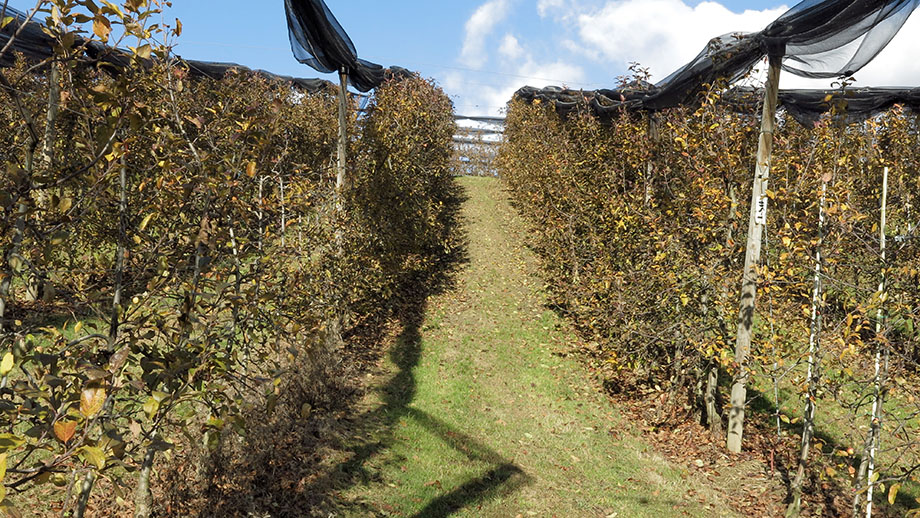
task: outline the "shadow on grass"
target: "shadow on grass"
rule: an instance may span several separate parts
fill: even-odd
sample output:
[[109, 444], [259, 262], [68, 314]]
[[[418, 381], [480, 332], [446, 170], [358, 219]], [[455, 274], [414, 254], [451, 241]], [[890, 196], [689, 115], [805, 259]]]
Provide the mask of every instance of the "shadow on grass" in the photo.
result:
[[[414, 516], [418, 518], [446, 518], [460, 510], [495, 497], [516, 491], [530, 480], [521, 469], [469, 435], [433, 415], [410, 407], [418, 388], [413, 372], [422, 357], [422, 327], [429, 298], [453, 288], [457, 272], [469, 261], [459, 208], [466, 199], [458, 185], [450, 200], [449, 221], [456, 242], [435, 266], [404, 280], [399, 293], [381, 305], [381, 314], [349, 333], [344, 355], [321, 396], [310, 385], [312, 379], [290, 380], [280, 388], [287, 402], [263, 420], [250, 423], [245, 437], [227, 436], [216, 450], [173, 460], [175, 465], [160, 482], [164, 495], [159, 516], [244, 517], [272, 517], [389, 516], [395, 511], [383, 503], [345, 500], [341, 493], [355, 487], [384, 482], [378, 476], [386, 452], [398, 439], [398, 426], [408, 418], [470, 460], [488, 465], [484, 473], [450, 489], [428, 502]], [[393, 342], [387, 354], [398, 369], [380, 390], [381, 404], [356, 416], [355, 406], [361, 396], [357, 381], [386, 353], [379, 344]], [[315, 409], [309, 419], [304, 419], [301, 404], [307, 402]]]
[[[836, 477], [824, 477], [822, 472], [825, 465], [836, 468], [833, 463], [827, 464], [822, 460], [816, 461], [818, 453], [813, 450], [805, 481], [804, 494], [822, 502], [830, 510], [836, 510], [843, 515], [849, 514], [852, 495], [852, 487], [849, 480]], [[754, 425], [760, 428], [759, 433], [764, 436], [775, 435], [776, 418], [778, 411], [774, 401], [766, 394], [749, 387], [749, 407], [757, 418]], [[786, 505], [791, 501], [791, 482], [797, 468], [799, 451], [796, 447], [794, 458], [777, 457], [776, 469], [781, 475], [787, 490]], [[826, 457], [840, 450], [845, 450], [849, 445], [841, 443], [838, 439], [826, 431], [815, 428], [813, 437], [825, 445], [819, 455]], [[920, 505], [907, 488], [903, 493], [899, 493], [894, 506], [889, 506], [888, 502], [876, 499], [876, 504], [880, 509], [893, 510], [898, 507], [900, 511], [918, 509]], [[780, 419], [780, 428], [799, 441], [803, 432], [803, 423], [791, 421], [797, 416], [778, 413], [789, 419]], [[858, 454], [844, 458], [836, 458], [854, 469], [858, 469], [862, 459], [862, 455]], [[780, 396], [784, 401], [794, 397], [789, 391], [781, 390]]]

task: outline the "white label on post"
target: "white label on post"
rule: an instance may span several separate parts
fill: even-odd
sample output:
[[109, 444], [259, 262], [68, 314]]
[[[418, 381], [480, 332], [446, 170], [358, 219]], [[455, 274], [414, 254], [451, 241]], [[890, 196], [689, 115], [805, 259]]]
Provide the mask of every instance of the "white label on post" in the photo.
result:
[[767, 224], [767, 220], [768, 202], [768, 198], [766, 195], [762, 195], [757, 202], [755, 216], [755, 223], [762, 226]]

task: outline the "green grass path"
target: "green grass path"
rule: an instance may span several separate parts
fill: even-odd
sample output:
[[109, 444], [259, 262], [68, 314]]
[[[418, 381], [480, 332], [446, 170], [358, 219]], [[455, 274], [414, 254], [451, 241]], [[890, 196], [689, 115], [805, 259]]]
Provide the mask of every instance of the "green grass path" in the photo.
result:
[[553, 312], [545, 308], [535, 257], [522, 246], [524, 227], [506, 201], [499, 180], [466, 177], [460, 181], [468, 197], [463, 209], [469, 261], [459, 273], [454, 289], [429, 299], [423, 321], [407, 323], [362, 406], [365, 412], [360, 429], [349, 445], [350, 457], [343, 465], [339, 516], [472, 517], [629, 517], [732, 516], [713, 496], [695, 470], [669, 465], [621, 418], [577, 360], [558, 353], [568, 350], [574, 334]]

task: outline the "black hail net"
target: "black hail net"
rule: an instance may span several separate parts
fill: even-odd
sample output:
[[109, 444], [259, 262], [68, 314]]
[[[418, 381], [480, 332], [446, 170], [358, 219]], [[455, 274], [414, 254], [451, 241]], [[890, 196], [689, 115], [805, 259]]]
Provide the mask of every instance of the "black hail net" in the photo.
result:
[[[285, 0], [285, 6], [290, 40], [295, 59], [323, 73], [335, 72], [343, 69], [348, 73], [351, 84], [360, 91], [366, 92], [379, 86], [388, 76], [387, 70], [377, 64], [358, 58], [355, 46], [323, 0]], [[407, 70], [394, 66], [389, 72], [397, 76], [406, 74]]]
[[[27, 15], [8, 6], [6, 16], [13, 17], [13, 21], [0, 31], [0, 49], [5, 48], [12, 38], [17, 35], [8, 50], [0, 58], [0, 67], [11, 67], [20, 56], [31, 62], [41, 62], [53, 56], [55, 40], [42, 30], [42, 25], [34, 19], [26, 23]], [[180, 59], [176, 60], [188, 69], [190, 78], [200, 78], [221, 79], [231, 70], [259, 75], [269, 79], [288, 82], [295, 88], [310, 93], [333, 89], [333, 84], [326, 80], [299, 78], [275, 74], [262, 70], [256, 70], [234, 63], [227, 63]], [[108, 73], [117, 74], [131, 63], [130, 55], [122, 50], [107, 46], [97, 41], [88, 40], [77, 37], [73, 47], [82, 51], [81, 58], [87, 66], [97, 66]]]
[[[586, 105], [600, 115], [607, 116], [622, 108], [650, 111], [695, 104], [695, 96], [703, 86], [722, 79], [730, 83], [747, 75], [764, 56], [782, 58], [784, 71], [805, 77], [828, 78], [853, 74], [869, 62], [888, 44], [917, 6], [920, 0], [806, 0], [796, 5], [760, 32], [728, 34], [712, 39], [696, 58], [655, 85], [639, 84], [626, 88], [581, 92], [552, 87], [541, 89], [525, 87], [515, 95], [526, 101], [540, 99], [553, 103], [564, 113]], [[359, 58], [352, 42], [323, 0], [284, 0], [290, 39], [295, 58], [323, 73], [346, 69], [352, 83], [358, 90], [367, 91], [379, 86], [389, 75], [404, 76], [410, 72], [397, 67], [388, 70]], [[14, 21], [0, 31], [0, 48], [5, 47], [14, 33], [19, 33], [9, 51], [0, 56], [0, 66], [10, 66], [18, 54], [35, 61], [52, 57], [54, 42], [34, 20], [24, 26], [26, 16], [17, 10], [7, 9]], [[848, 89], [844, 94], [848, 115], [853, 121], [870, 116], [896, 103], [911, 108], [918, 107], [917, 89], [879, 88]], [[780, 102], [787, 112], [801, 122], [813, 121], [828, 109], [827, 92], [818, 90], [788, 90], [780, 93]], [[94, 41], [77, 39], [77, 47], [83, 50], [87, 62], [98, 64], [115, 73], [130, 63], [127, 53]], [[220, 78], [231, 68], [250, 70], [238, 64], [185, 60], [192, 77]], [[328, 88], [329, 82], [280, 76], [263, 71], [254, 71], [265, 76], [289, 81], [296, 87], [311, 91]], [[750, 103], [758, 102], [755, 94], [736, 89], [725, 96], [741, 109], [750, 109]]]
[[[587, 107], [602, 117], [608, 117], [621, 109], [655, 111], [678, 106], [695, 104], [695, 96], [703, 86], [721, 80], [732, 83], [747, 75], [765, 56], [782, 59], [784, 71], [808, 78], [832, 78], [852, 75], [871, 61], [893, 38], [916, 8], [920, 0], [806, 0], [796, 5], [759, 33], [729, 33], [713, 39], [693, 60], [654, 85], [634, 85], [635, 87], [584, 92], [552, 87], [540, 89], [525, 86], [515, 96], [529, 103], [537, 99], [554, 104], [563, 115], [581, 107]], [[865, 119], [896, 104], [919, 109], [917, 89], [893, 88], [856, 88], [845, 91], [787, 90], [780, 93], [780, 102], [787, 113], [802, 123], [813, 122], [830, 107], [828, 95], [835, 99], [843, 98], [849, 120]], [[736, 89], [725, 95], [738, 109], [751, 110], [760, 98], [752, 92]]]

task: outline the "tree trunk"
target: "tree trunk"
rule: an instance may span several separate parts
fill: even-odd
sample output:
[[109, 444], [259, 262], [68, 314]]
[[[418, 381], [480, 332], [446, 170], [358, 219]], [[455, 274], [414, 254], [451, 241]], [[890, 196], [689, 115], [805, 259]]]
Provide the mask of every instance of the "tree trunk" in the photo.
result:
[[[50, 172], [54, 166], [54, 148], [57, 136], [56, 128], [59, 110], [61, 91], [61, 73], [59, 65], [53, 62], [49, 66], [48, 88], [49, 88], [46, 118], [43, 143], [40, 153], [40, 160], [45, 169]], [[43, 288], [43, 275], [31, 267], [26, 286], [26, 301], [35, 302], [42, 298]], [[44, 191], [36, 191], [36, 202], [38, 209], [47, 209], [48, 203], [47, 196]]]
[[825, 210], [827, 191], [827, 181], [822, 181], [822, 191], [819, 203], [819, 234], [815, 254], [815, 269], [811, 313], [811, 324], [810, 329], [806, 403], [804, 411], [802, 441], [799, 462], [795, 477], [791, 484], [792, 500], [787, 509], [786, 518], [799, 517], [801, 510], [802, 489], [812, 440], [814, 434], [814, 419], [816, 411], [817, 392], [821, 374], [821, 354], [820, 340], [822, 329], [823, 284], [822, 280], [823, 248], [826, 221]]
[[285, 200], [285, 184], [283, 175], [279, 175], [279, 187], [281, 210], [281, 225], [280, 229], [281, 239], [281, 246], [284, 250], [286, 246], [286, 236], [287, 218]]
[[[884, 399], [886, 388], [890, 352], [882, 335], [882, 320], [884, 316], [884, 304], [887, 294], [886, 226], [887, 222], [888, 167], [884, 167], [883, 177], [880, 232], [881, 268], [881, 279], [878, 290], [879, 304], [876, 315], [875, 331], [876, 339], [875, 373], [873, 380], [873, 398], [871, 426], [865, 443], [863, 456], [858, 474], [857, 483], [861, 483], [862, 477], [866, 478], [867, 489], [865, 517], [871, 518], [873, 502], [876, 454], [880, 444]], [[854, 517], [858, 517], [860, 513], [861, 490], [858, 484], [855, 492], [854, 501]]]
[[152, 513], [152, 496], [150, 488], [150, 481], [156, 450], [151, 444], [146, 451], [138, 477], [138, 484], [135, 497], [135, 509], [134, 518], [149, 518]]
[[74, 516], [74, 518], [84, 518], [91, 494], [95, 483], [96, 477], [95, 471], [91, 469], [85, 478], [81, 486], [78, 503]]
[[711, 432], [714, 437], [721, 437], [723, 434], [721, 416], [719, 409], [718, 398], [719, 400], [718, 392], [719, 366], [715, 360], [709, 362], [706, 377], [706, 383], [704, 399], [707, 423]]
[[119, 223], [117, 233], [117, 242], [115, 262], [115, 278], [114, 293], [112, 303], [108, 345], [110, 352], [114, 350], [117, 339], [121, 316], [123, 312], [122, 305], [125, 251], [126, 251], [125, 243], [127, 231], [127, 169], [126, 160], [123, 156], [119, 176]]

